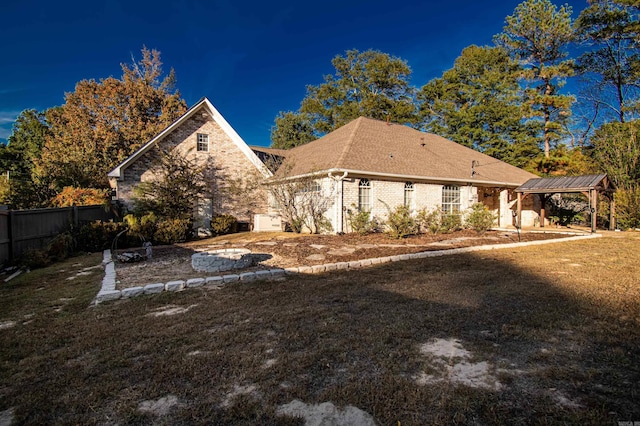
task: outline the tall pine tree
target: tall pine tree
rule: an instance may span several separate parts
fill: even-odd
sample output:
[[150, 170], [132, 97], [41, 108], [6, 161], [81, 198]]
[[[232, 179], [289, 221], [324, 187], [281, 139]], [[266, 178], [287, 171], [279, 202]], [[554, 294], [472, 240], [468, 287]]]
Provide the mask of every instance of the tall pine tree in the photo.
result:
[[558, 9], [548, 0], [527, 0], [517, 6], [513, 15], [508, 16], [502, 33], [495, 37], [496, 43], [505, 48], [512, 58], [518, 61], [523, 66], [522, 79], [527, 85], [526, 92], [534, 112], [543, 121], [543, 142], [545, 158], [549, 158], [552, 143], [557, 142], [562, 138], [564, 124], [571, 114], [571, 106], [575, 98], [559, 93], [567, 78], [574, 74], [574, 65], [572, 60], [567, 59], [567, 47], [574, 37], [571, 18], [571, 7], [565, 5]]

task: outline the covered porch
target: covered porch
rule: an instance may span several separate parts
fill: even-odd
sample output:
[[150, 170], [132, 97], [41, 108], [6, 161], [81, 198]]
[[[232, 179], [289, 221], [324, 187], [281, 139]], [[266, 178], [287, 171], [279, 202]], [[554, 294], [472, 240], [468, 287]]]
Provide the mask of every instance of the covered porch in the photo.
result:
[[600, 194], [604, 196], [609, 200], [610, 210], [609, 230], [615, 229], [615, 203], [613, 195], [615, 189], [605, 173], [598, 175], [587, 175], [567, 177], [539, 178], [531, 179], [519, 187], [515, 189], [517, 196], [517, 224], [518, 228], [522, 222], [522, 204], [524, 199], [530, 195], [537, 195], [540, 199], [540, 227], [544, 227], [545, 223], [545, 205], [548, 198], [557, 193], [580, 193], [586, 196], [589, 202], [591, 218], [591, 232], [596, 233], [598, 203]]

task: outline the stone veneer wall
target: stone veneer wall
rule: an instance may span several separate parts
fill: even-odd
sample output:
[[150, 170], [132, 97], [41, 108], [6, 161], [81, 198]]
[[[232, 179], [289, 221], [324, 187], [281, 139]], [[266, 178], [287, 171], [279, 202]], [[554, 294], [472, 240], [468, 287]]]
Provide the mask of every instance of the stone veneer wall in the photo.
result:
[[[261, 175], [255, 166], [210, 116], [196, 111], [192, 116], [159, 142], [159, 148], [178, 151], [184, 156], [194, 161], [200, 165], [210, 161], [215, 167], [218, 178], [216, 188], [212, 188], [213, 195], [212, 206], [213, 214], [231, 214], [243, 221], [251, 221], [254, 213], [263, 213], [267, 211], [267, 198], [264, 190], [258, 189], [233, 199], [220, 190], [224, 185], [228, 178], [237, 179], [261, 179]], [[156, 176], [153, 169], [159, 158], [159, 150], [153, 147], [130, 166], [123, 171], [124, 179], [117, 181], [117, 195], [120, 200], [130, 207], [132, 203], [133, 188], [141, 182], [153, 180]], [[209, 134], [209, 152], [197, 152], [197, 133]], [[251, 200], [252, 206], [248, 207], [246, 200]], [[212, 210], [204, 207], [203, 211]]]

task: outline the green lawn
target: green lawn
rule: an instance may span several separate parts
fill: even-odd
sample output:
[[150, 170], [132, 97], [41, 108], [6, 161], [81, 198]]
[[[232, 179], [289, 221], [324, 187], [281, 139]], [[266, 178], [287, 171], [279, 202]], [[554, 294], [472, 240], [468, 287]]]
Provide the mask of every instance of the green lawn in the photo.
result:
[[[277, 408], [296, 399], [310, 404], [330, 401], [339, 407], [354, 406], [370, 414], [381, 425], [470, 424], [615, 424], [619, 421], [640, 421], [640, 234], [617, 234], [597, 239], [393, 263], [356, 271], [292, 277], [272, 282], [231, 283], [220, 289], [189, 289], [180, 293], [166, 293], [89, 307], [102, 279], [101, 254], [76, 257], [51, 267], [24, 274], [0, 286], [0, 411], [11, 409], [17, 424], [303, 424], [302, 420], [276, 415]], [[469, 355], [444, 357], [425, 352], [425, 344], [455, 340]], [[166, 397], [172, 401], [162, 415], [142, 410], [144, 403]], [[474, 382], [464, 382], [458, 374], [466, 368], [480, 371]]]

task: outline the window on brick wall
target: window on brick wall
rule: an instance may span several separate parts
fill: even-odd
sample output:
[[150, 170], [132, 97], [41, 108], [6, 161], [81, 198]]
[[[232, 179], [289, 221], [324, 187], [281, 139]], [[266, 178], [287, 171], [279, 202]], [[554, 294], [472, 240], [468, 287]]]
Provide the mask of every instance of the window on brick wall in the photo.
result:
[[367, 179], [361, 179], [359, 182], [358, 203], [358, 207], [360, 211], [365, 212], [371, 212], [371, 182]]
[[413, 206], [414, 196], [414, 184], [411, 182], [406, 182], [404, 186], [404, 206], [410, 208], [414, 207]]
[[197, 136], [197, 151], [201, 151], [204, 152], [209, 151], [209, 136], [208, 134], [204, 134], [198, 133]]
[[442, 212], [445, 214], [460, 214], [460, 198], [460, 186], [443, 186], [442, 193]]

